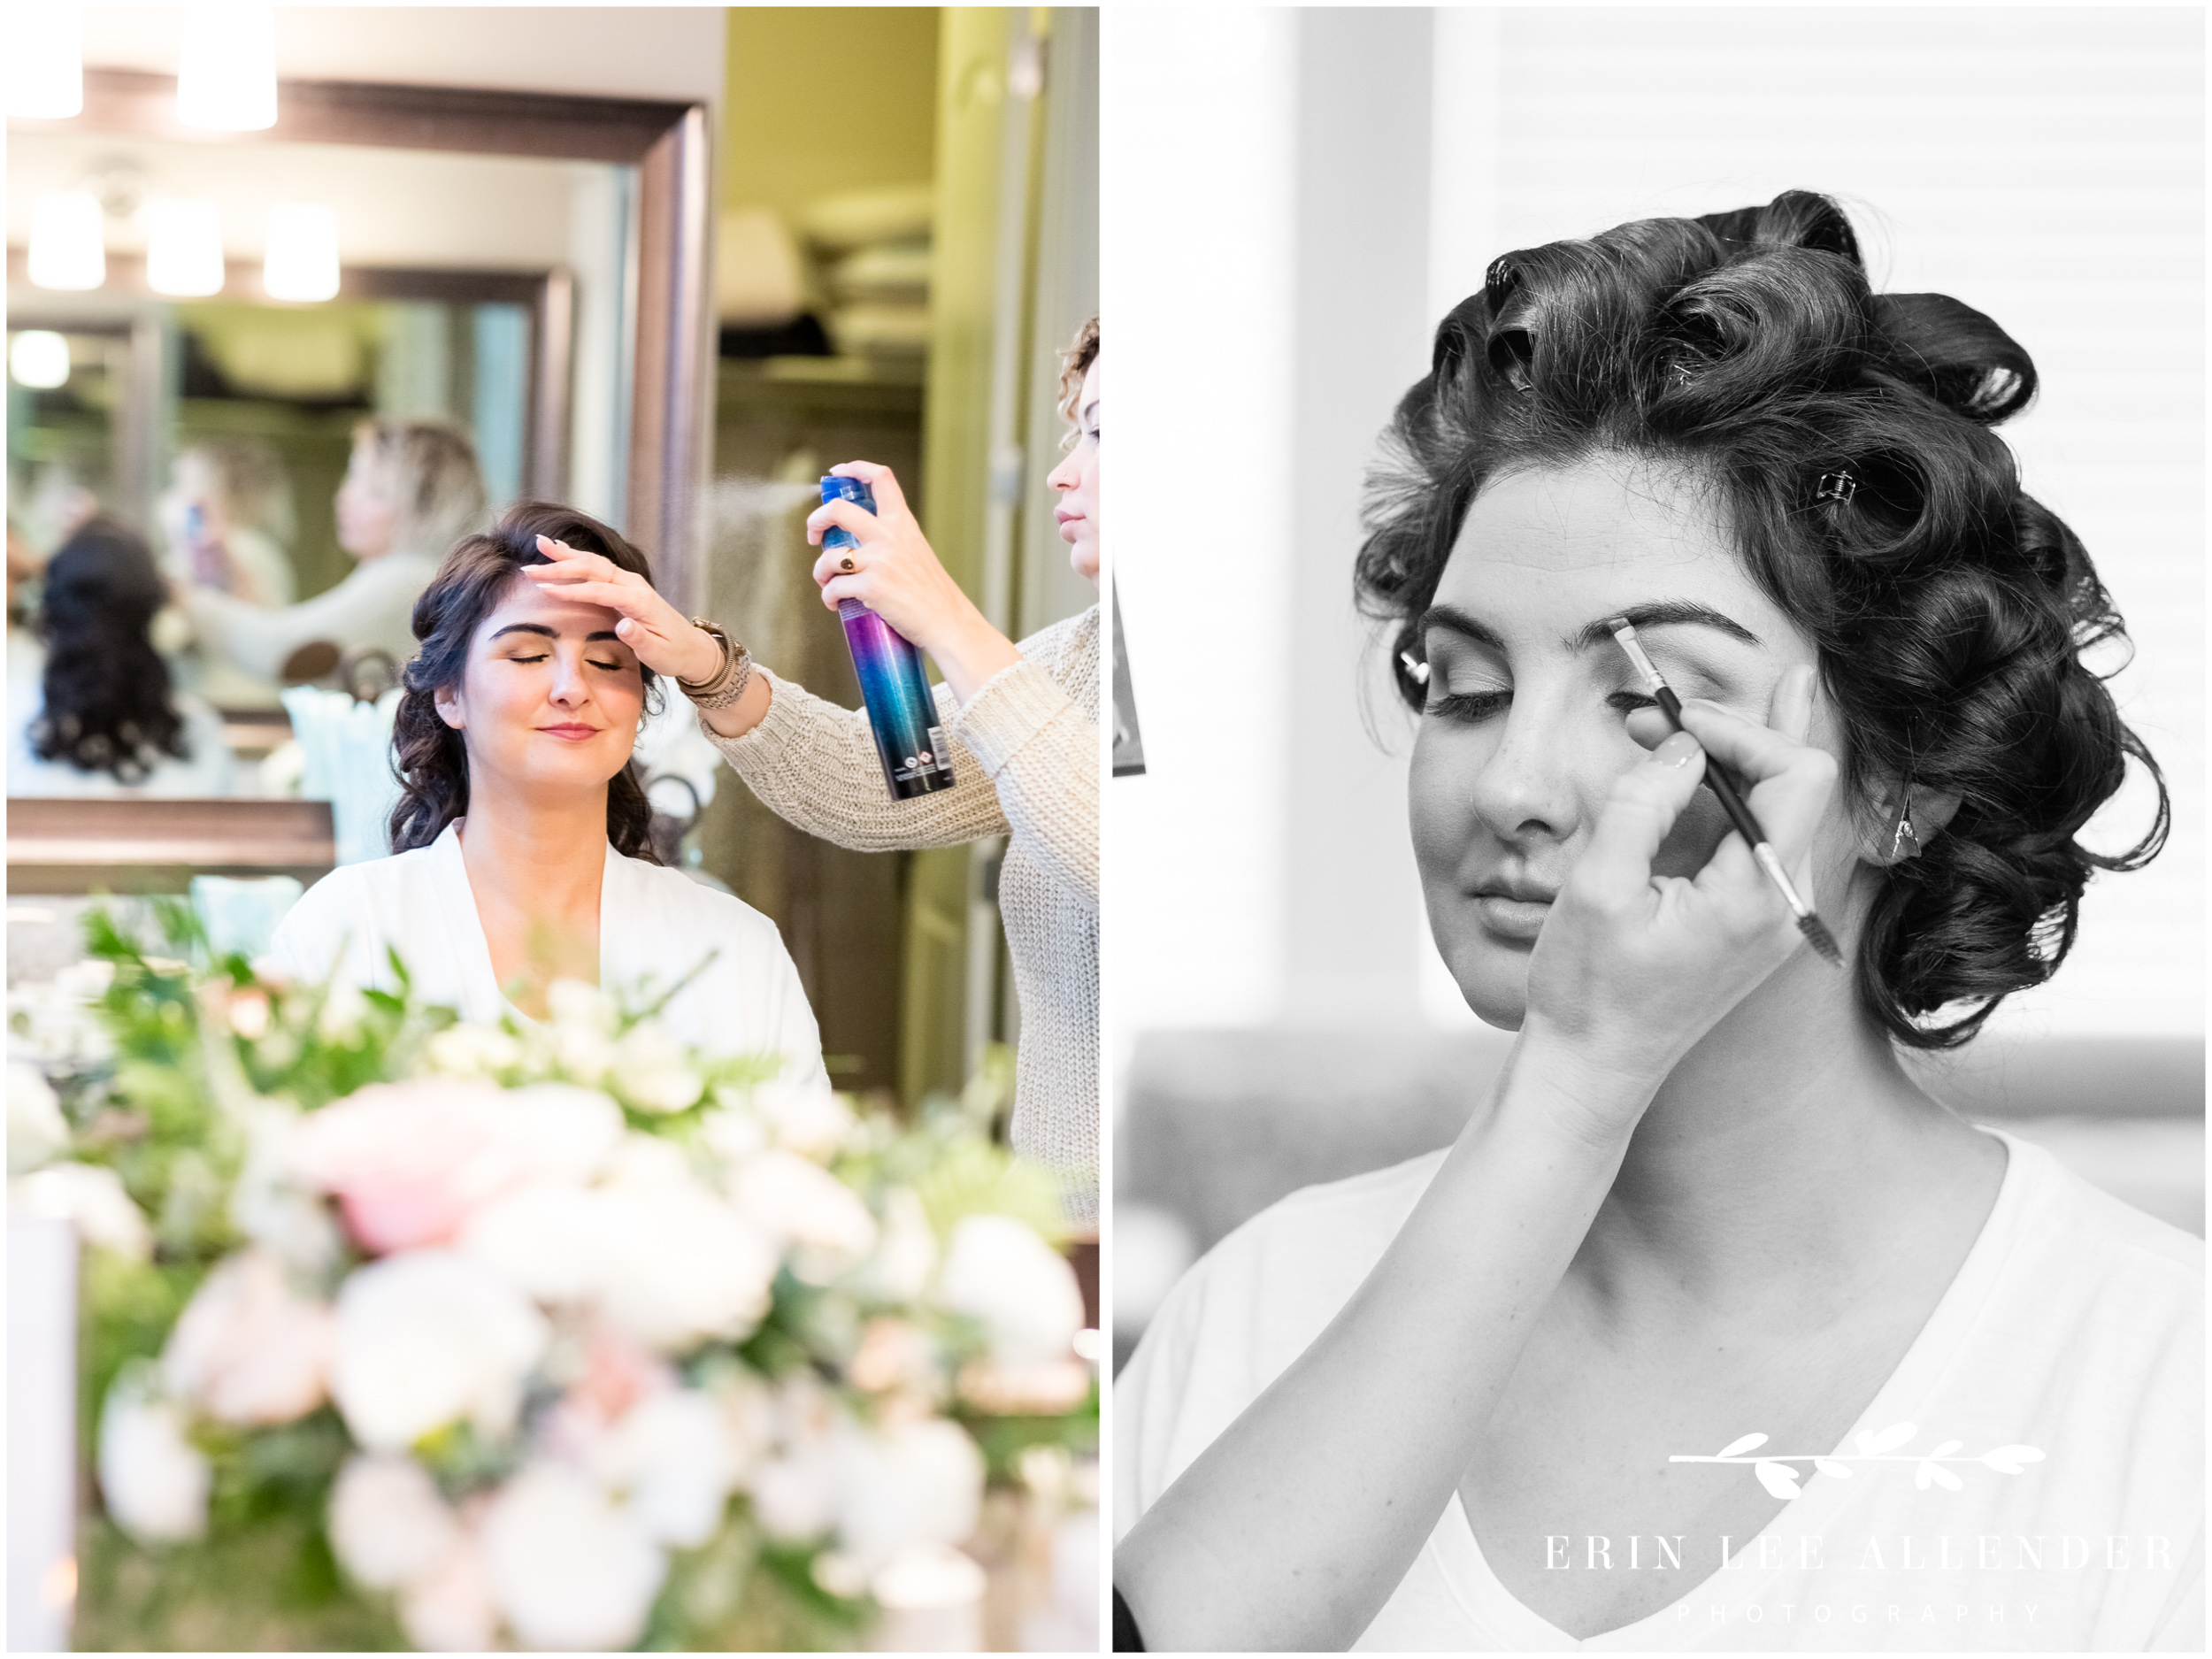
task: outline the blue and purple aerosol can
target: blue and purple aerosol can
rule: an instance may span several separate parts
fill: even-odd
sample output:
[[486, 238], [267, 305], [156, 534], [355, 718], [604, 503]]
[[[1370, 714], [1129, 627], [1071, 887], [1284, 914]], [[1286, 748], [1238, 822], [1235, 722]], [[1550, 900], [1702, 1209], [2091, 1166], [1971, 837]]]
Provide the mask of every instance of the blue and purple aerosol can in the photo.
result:
[[[902, 800], [951, 787], [955, 781], [944, 733], [937, 724], [936, 707], [923, 673], [920, 650], [858, 600], [844, 599], [839, 607], [878, 753], [892, 798]], [[826, 475], [820, 480], [821, 501], [849, 500], [873, 514], [877, 508], [871, 491], [859, 479]], [[857, 546], [855, 536], [833, 526], [824, 533], [825, 551]]]

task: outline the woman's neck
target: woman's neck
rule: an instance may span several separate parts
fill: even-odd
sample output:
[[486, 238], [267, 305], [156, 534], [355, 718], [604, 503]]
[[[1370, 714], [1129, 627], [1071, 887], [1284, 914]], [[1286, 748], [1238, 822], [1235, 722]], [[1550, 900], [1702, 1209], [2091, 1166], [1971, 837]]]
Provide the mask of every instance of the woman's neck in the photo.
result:
[[1686, 1304], [1742, 1316], [1765, 1300], [1804, 1316], [1809, 1299], [1832, 1298], [1839, 1310], [1893, 1270], [1901, 1249], [1945, 1250], [1960, 1232], [1978, 1233], [2004, 1166], [1998, 1145], [1932, 1101], [1904, 1071], [1886, 1033], [1839, 989], [1835, 971], [1806, 949], [1709, 1033], [1668, 1077], [1638, 1128], [1577, 1263], [1596, 1286], [1658, 1273]]
[[545, 991], [557, 978], [598, 981], [601, 895], [608, 852], [604, 790], [581, 800], [537, 801], [500, 790], [472, 788], [469, 809], [459, 834], [464, 863], [490, 954], [495, 977], [526, 1014], [543, 1015]]

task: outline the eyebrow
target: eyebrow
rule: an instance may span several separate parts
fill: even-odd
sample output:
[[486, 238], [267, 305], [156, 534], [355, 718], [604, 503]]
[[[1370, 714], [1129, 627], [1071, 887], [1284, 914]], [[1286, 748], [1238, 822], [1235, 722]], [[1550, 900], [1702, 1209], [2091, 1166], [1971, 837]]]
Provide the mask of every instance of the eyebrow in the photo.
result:
[[[509, 625], [495, 632], [489, 640], [495, 641], [511, 634], [522, 633], [538, 635], [556, 641], [562, 636], [556, 629], [542, 624], [521, 622]], [[621, 642], [619, 635], [611, 630], [598, 630], [585, 636], [587, 641], [605, 641]]]
[[[1702, 626], [1755, 648], [1763, 644], [1756, 634], [1728, 616], [1694, 601], [1655, 601], [1626, 608], [1586, 625], [1568, 643], [1573, 649], [1586, 650], [1608, 642], [1612, 637], [1611, 623], [1617, 618], [1625, 619], [1640, 630], [1674, 626]], [[1417, 631], [1425, 635], [1434, 627], [1454, 632], [1491, 649], [1503, 651], [1504, 639], [1487, 624], [1455, 605], [1436, 604], [1422, 614]]]

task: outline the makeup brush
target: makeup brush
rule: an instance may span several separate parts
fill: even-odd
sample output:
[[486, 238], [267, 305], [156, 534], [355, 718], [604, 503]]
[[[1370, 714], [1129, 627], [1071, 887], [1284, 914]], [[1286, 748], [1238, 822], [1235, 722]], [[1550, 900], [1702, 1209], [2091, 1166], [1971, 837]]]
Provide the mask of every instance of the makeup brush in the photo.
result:
[[[1822, 919], [1800, 896], [1764, 833], [1720, 764], [1709, 755], [1702, 780], [1719, 800], [1731, 820], [1793, 913], [1799, 930], [1819, 955], [1835, 967], [1843, 966], [1839, 948]], [[1607, 623], [1616, 640], [1647, 681], [1654, 699], [1678, 731], [1683, 731], [1681, 702], [1642, 649], [1632, 626], [1624, 618], [1613, 618]]]

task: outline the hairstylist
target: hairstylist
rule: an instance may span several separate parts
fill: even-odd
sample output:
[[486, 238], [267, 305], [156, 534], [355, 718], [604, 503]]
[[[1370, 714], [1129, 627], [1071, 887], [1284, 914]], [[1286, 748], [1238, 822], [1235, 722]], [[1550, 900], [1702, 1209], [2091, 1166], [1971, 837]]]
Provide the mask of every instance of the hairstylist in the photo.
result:
[[[874, 517], [852, 503], [827, 503], [808, 519], [810, 541], [833, 525], [852, 532], [859, 547], [824, 555], [813, 571], [827, 608], [849, 596], [868, 605], [935, 660], [947, 679], [935, 691], [940, 722], [950, 736], [956, 787], [901, 803], [888, 799], [864, 714], [830, 703], [750, 663], [742, 647], [683, 618], [644, 582], [588, 554], [557, 549], [554, 564], [526, 569], [528, 579], [619, 612], [618, 634], [647, 666], [676, 678], [699, 704], [705, 730], [760, 799], [795, 826], [849, 849], [873, 850], [950, 845], [1009, 833], [999, 894], [1024, 1020], [1012, 1133], [1016, 1148], [1061, 1173], [1071, 1217], [1089, 1223], [1097, 1217], [1100, 611], [1096, 604], [1016, 644], [991, 625], [939, 563], [888, 468], [856, 461], [834, 469], [868, 482], [880, 510]], [[1099, 330], [1094, 318], [1067, 352], [1061, 409], [1076, 424], [1071, 449], [1047, 481], [1061, 495], [1058, 521], [1075, 570], [1095, 584], [1100, 563]]]

